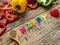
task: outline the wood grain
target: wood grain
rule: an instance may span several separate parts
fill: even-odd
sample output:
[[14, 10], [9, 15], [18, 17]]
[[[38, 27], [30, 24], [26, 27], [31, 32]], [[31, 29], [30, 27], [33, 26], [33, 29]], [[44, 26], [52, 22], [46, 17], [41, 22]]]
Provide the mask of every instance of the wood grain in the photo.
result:
[[[20, 38], [23, 44], [24, 45], [60, 45], [60, 16], [57, 18], [50, 16], [49, 12], [51, 8], [52, 9], [54, 8], [52, 7], [57, 8], [60, 12], [60, 5], [58, 4], [56, 5], [54, 5], [50, 7], [45, 9], [41, 7], [39, 7], [35, 10], [33, 10], [27, 9], [25, 13], [23, 14], [19, 14], [22, 15], [18, 18], [20, 19], [15, 20], [17, 21], [12, 22], [7, 25], [7, 29], [5, 33], [3, 33], [5, 34], [0, 37], [0, 45], [18, 45], [15, 41], [11, 40], [8, 35], [9, 31], [13, 30], [17, 30], [19, 34], [19, 40]], [[33, 27], [32, 31], [34, 32], [31, 34], [30, 31], [26, 30], [32, 35], [30, 36], [29, 37], [26, 33], [25, 35], [23, 34], [19, 31], [19, 27], [22, 25], [25, 25], [26, 27], [26, 23], [29, 22], [31, 21], [29, 20], [35, 19], [37, 19], [35, 18], [39, 16], [40, 18], [43, 14], [44, 16], [46, 13], [49, 24], [45, 24], [47, 23], [44, 21], [40, 22], [44, 25], [46, 26], [43, 28], [42, 25], [38, 25], [42, 28], [40, 30], [34, 26]], [[56, 1], [59, 2], [59, 0]], [[57, 7], [55, 7], [55, 6], [56, 6]], [[49, 11], [48, 12], [48, 10], [49, 10]]]

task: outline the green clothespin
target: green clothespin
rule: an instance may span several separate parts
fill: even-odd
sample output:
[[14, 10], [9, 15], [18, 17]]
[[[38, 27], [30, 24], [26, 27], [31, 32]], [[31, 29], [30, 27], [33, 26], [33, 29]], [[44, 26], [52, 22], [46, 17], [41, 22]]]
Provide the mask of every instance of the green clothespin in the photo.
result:
[[30, 30], [32, 34], [32, 31], [33, 30], [31, 30], [33, 26], [31, 25], [33, 24], [28, 23], [27, 26], [28, 30]]
[[45, 15], [44, 15], [42, 17], [44, 21], [46, 21], [48, 25], [47, 16]]

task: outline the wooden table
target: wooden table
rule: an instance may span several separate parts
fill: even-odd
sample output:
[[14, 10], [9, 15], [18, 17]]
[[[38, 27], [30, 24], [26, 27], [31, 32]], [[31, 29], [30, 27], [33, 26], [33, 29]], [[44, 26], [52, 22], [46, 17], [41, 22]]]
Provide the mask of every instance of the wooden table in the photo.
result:
[[[60, 16], [58, 18], [56, 18], [49, 15], [49, 12], [51, 9], [53, 9], [53, 8], [58, 8], [60, 12], [60, 6], [59, 3], [58, 4], [55, 4], [50, 7], [49, 7], [45, 9], [45, 8], [42, 7], [39, 7], [36, 9], [35, 10], [31, 10], [28, 8], [24, 14], [20, 14], [20, 16], [19, 19], [16, 20], [16, 21], [12, 22], [7, 25], [7, 29], [4, 34], [0, 37], [0, 45], [19, 45], [15, 41], [12, 40], [8, 36], [8, 32], [12, 30], [17, 30], [19, 32], [19, 36], [23, 44], [23, 45], [60, 45]], [[39, 26], [42, 28], [40, 30], [38, 29], [34, 26], [32, 30], [33, 32], [30, 37], [26, 34], [26, 38], [25, 35], [24, 35], [19, 31], [19, 28], [21, 25], [26, 25], [27, 22], [29, 22], [30, 20], [35, 19], [38, 16], [41, 17], [42, 15], [45, 15], [46, 13], [48, 20], [49, 24], [46, 24], [46, 22], [45, 21], [43, 21], [41, 23], [43, 23], [46, 26], [43, 28], [42, 25]], [[60, 0], [57, 0], [58, 3]], [[30, 33], [30, 32], [29, 32]], [[27, 39], [26, 39], [27, 38]]]

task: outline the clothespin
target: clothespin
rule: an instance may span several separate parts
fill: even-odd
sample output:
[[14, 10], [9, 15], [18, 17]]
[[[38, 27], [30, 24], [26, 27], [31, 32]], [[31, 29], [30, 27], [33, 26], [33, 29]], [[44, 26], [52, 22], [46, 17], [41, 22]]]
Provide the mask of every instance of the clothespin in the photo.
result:
[[46, 20], [47, 25], [48, 24], [47, 17], [46, 15], [43, 15], [42, 18], [45, 22]]
[[39, 17], [38, 18], [37, 16], [36, 21], [44, 27], [44, 26], [41, 22], [42, 19]]
[[31, 20], [31, 23], [39, 29], [41, 28], [37, 25], [37, 24], [36, 20]]
[[26, 33], [27, 35], [31, 36], [27, 31], [26, 27], [25, 26], [21, 26], [20, 29], [20, 30], [22, 33]]
[[33, 27], [31, 23], [28, 23], [27, 25], [28, 31], [29, 29], [32, 34], [32, 27]]

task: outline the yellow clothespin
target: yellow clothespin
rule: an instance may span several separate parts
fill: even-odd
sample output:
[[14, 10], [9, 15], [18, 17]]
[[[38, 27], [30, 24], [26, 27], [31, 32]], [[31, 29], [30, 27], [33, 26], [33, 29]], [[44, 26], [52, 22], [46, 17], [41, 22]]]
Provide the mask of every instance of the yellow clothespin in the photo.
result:
[[42, 19], [47, 22], [48, 25], [47, 17], [48, 16], [44, 15], [43, 14]]

